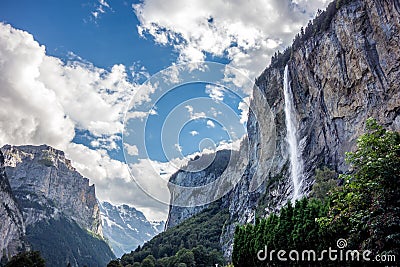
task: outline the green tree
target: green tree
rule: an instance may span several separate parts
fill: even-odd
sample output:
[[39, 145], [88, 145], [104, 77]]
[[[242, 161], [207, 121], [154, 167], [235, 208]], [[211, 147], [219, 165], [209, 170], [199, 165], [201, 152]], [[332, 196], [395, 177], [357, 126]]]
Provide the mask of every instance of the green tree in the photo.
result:
[[350, 247], [354, 249], [368, 249], [376, 253], [388, 252], [399, 255], [400, 241], [400, 209], [399, 205], [400, 193], [400, 133], [386, 130], [373, 119], [368, 119], [366, 123], [366, 133], [357, 140], [357, 151], [346, 154], [346, 159], [352, 168], [352, 173], [340, 177], [345, 180], [344, 185], [333, 192], [330, 201], [331, 208], [327, 217], [320, 218], [319, 221], [324, 231], [332, 243], [339, 237], [346, 238]]
[[142, 261], [141, 266], [144, 267], [155, 267], [156, 260], [153, 255], [149, 255]]
[[337, 185], [337, 180], [338, 176], [336, 172], [335, 171], [328, 168], [328, 167], [325, 166], [321, 169], [317, 169], [315, 175], [315, 181], [310, 194], [311, 197], [319, 199], [325, 201], [328, 197], [328, 193], [334, 189]]
[[177, 252], [176, 256], [178, 260], [178, 262], [183, 263], [185, 263], [187, 267], [191, 267], [195, 266], [195, 262], [194, 253], [187, 249], [183, 248]]
[[33, 267], [45, 267], [45, 261], [41, 256], [40, 252], [38, 251], [27, 251], [29, 252], [24, 252], [20, 253], [15, 256], [13, 256], [9, 262], [4, 266], [8, 267], [28, 267], [26, 266]]
[[107, 267], [121, 267], [123, 266], [120, 262], [119, 260], [114, 260], [110, 261], [107, 265]]

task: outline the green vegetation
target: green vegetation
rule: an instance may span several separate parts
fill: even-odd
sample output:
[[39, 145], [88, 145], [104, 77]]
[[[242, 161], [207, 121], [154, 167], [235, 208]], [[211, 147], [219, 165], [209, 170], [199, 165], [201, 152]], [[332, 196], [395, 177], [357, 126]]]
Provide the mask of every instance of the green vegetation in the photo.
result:
[[38, 251], [30, 251], [26, 252], [23, 252], [16, 255], [11, 258], [9, 262], [4, 266], [6, 267], [45, 267], [45, 261], [41, 256], [40, 252]]
[[367, 249], [377, 253], [386, 252], [400, 256], [400, 134], [386, 130], [372, 119], [367, 119], [367, 132], [358, 139], [358, 149], [354, 152], [347, 153], [346, 158], [353, 168], [353, 173], [345, 175], [339, 177], [344, 180], [344, 185], [332, 191], [330, 199], [330, 207], [328, 216], [319, 219], [322, 230], [330, 237], [345, 237], [350, 247], [363, 250]]
[[219, 240], [224, 222], [228, 219], [228, 211], [225, 209], [221, 209], [221, 201], [217, 201], [203, 211], [180, 224], [167, 230], [153, 238], [153, 239], [129, 254], [124, 254], [119, 261], [110, 262], [111, 266], [158, 266], [163, 267], [174, 266], [215, 266], [215, 264], [223, 265], [224, 261], [220, 245]]
[[362, 251], [369, 250], [373, 253], [370, 258], [378, 254], [382, 255], [386, 253], [400, 257], [400, 134], [386, 130], [372, 119], [368, 119], [366, 125], [366, 133], [357, 140], [358, 147], [356, 151], [346, 154], [346, 160], [351, 166], [351, 173], [338, 176], [345, 184], [341, 186], [336, 186], [335, 173], [325, 168], [316, 172], [316, 182], [312, 191], [313, 198], [297, 201], [294, 208], [290, 202], [282, 209], [279, 215], [271, 214], [268, 218], [257, 221], [256, 225], [237, 226], [234, 239], [233, 262], [236, 267], [271, 266], [283, 264], [275, 256], [273, 261], [258, 261], [257, 252], [267, 246], [269, 251], [283, 249], [287, 251], [294, 249], [298, 251], [309, 250], [321, 251], [330, 247], [337, 248], [336, 243], [338, 239], [343, 238], [347, 241], [347, 249]]
[[321, 201], [314, 199], [308, 200], [306, 197], [301, 200], [296, 202], [294, 208], [290, 202], [282, 208], [279, 215], [272, 214], [266, 219], [262, 219], [257, 221], [256, 225], [249, 224], [242, 226], [237, 226], [234, 238], [234, 243], [232, 260], [235, 267], [246, 266], [246, 267], [257, 266], [264, 266], [261, 264], [279, 264], [279, 261], [274, 261], [260, 262], [257, 258], [257, 252], [267, 246], [269, 251], [284, 249], [288, 251], [292, 249], [319, 249], [319, 226], [315, 219], [326, 214], [326, 209]]
[[315, 180], [310, 196], [311, 197], [324, 201], [326, 201], [327, 200], [331, 190], [332, 190], [337, 187], [338, 182], [337, 180], [338, 176], [336, 172], [332, 170], [325, 166], [321, 169], [317, 169], [315, 175]]
[[46, 261], [46, 265], [51, 266], [67, 266], [70, 262], [72, 265], [75, 261], [81, 266], [105, 266], [111, 259], [115, 257], [108, 245], [104, 241], [94, 237], [85, 230], [84, 230], [75, 222], [62, 217], [59, 219], [51, 219], [48, 221], [43, 221], [36, 223], [33, 227], [31, 226], [27, 227], [26, 237], [34, 250], [39, 250]]

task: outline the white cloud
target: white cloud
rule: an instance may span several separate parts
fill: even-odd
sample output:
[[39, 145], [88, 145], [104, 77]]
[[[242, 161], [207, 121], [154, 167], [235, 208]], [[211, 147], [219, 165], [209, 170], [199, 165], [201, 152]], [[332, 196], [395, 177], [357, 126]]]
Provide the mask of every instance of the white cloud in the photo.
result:
[[130, 155], [133, 156], [137, 156], [139, 153], [138, 149], [136, 145], [130, 145], [126, 143], [124, 143], [124, 147], [126, 152]]
[[195, 136], [199, 134], [199, 133], [200, 132], [194, 130], [189, 133], [193, 136]]
[[216, 85], [207, 84], [206, 87], [206, 92], [213, 100], [217, 102], [222, 101], [223, 101], [224, 97], [224, 88], [220, 86]]
[[188, 110], [190, 119], [192, 120], [196, 120], [204, 118], [206, 118], [206, 114], [203, 112], [194, 112], [194, 110], [193, 106], [187, 105], [184, 107]]
[[96, 5], [95, 10], [91, 12], [91, 14], [93, 17], [95, 21], [101, 16], [99, 15], [106, 13], [106, 10], [112, 10], [109, 4], [104, 0], [99, 0], [97, 4]]
[[177, 151], [181, 153], [182, 153], [182, 148], [179, 144], [175, 144], [174, 146]]
[[301, 26], [306, 25], [308, 20], [313, 17], [318, 8], [324, 8], [329, 0], [298, 0], [294, 1], [270, 0], [228, 1], [221, 0], [211, 1], [197, 1], [175, 0], [168, 1], [158, 0], [146, 0], [141, 3], [132, 6], [140, 22], [138, 29], [141, 35], [149, 34], [154, 37], [155, 42], [165, 45], [172, 45], [180, 53], [178, 61], [183, 62], [204, 60], [206, 52], [216, 56], [223, 56], [227, 54], [232, 66], [245, 70], [253, 80], [266, 66], [270, 58], [278, 47], [282, 49], [290, 43], [295, 34], [299, 31]]
[[129, 82], [124, 65], [114, 65], [110, 72], [103, 69], [97, 68], [90, 64], [76, 61], [64, 63], [60, 59], [46, 55], [44, 46], [40, 46], [29, 33], [15, 29], [9, 25], [0, 24], [0, 55], [2, 59], [0, 63], [0, 84], [2, 88], [0, 98], [2, 118], [0, 122], [0, 143], [9, 142], [15, 144], [23, 144], [27, 143], [36, 144], [45, 143], [62, 149], [74, 138], [74, 128], [88, 130], [92, 135], [103, 138], [107, 136], [111, 146], [115, 146], [115, 135], [120, 134], [122, 130], [124, 113], [128, 102], [138, 86]]
[[207, 123], [206, 123], [208, 127], [215, 128], [215, 125], [213, 121], [209, 120], [207, 120]]
[[31, 35], [23, 31], [17, 30], [8, 25], [0, 24], [0, 108], [0, 142], [2, 145], [6, 143], [17, 144], [41, 144], [45, 141], [49, 144], [59, 148], [64, 148], [67, 143], [71, 141], [74, 136], [74, 124], [73, 119], [65, 114], [63, 106], [55, 91], [50, 88], [40, 79], [41, 71], [41, 66], [46, 58], [44, 46], [40, 46]]
[[249, 97], [245, 97], [242, 102], [239, 103], [238, 108], [241, 112], [240, 117], [240, 123], [244, 124], [245, 123], [246, 123], [248, 119], [248, 115], [250, 103], [250, 99]]

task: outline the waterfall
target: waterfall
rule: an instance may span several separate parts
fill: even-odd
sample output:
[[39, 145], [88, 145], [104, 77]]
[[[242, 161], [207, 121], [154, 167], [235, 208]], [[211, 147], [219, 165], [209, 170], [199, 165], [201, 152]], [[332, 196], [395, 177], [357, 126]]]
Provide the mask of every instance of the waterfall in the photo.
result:
[[296, 134], [296, 128], [295, 111], [293, 97], [290, 84], [289, 70], [288, 65], [286, 65], [284, 75], [284, 83], [285, 117], [286, 121], [287, 135], [286, 139], [289, 146], [290, 168], [291, 178], [293, 182], [293, 191], [292, 202], [293, 202], [300, 197], [300, 192], [302, 181], [302, 172], [303, 166], [301, 156], [299, 149], [298, 142]]

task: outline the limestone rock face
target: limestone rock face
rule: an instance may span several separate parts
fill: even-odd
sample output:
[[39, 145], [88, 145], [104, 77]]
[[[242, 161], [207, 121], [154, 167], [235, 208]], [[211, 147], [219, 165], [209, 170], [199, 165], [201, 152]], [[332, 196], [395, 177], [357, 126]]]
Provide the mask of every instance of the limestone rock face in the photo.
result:
[[1, 220], [0, 227], [0, 262], [4, 257], [9, 259], [12, 256], [25, 249], [25, 243], [23, 238], [25, 231], [25, 226], [23, 220], [22, 214], [16, 201], [12, 193], [11, 189], [4, 167], [4, 158], [2, 153], [0, 150], [0, 216]]
[[55, 149], [47, 145], [35, 146], [13, 146], [7, 145], [2, 148], [5, 161], [5, 168], [13, 192], [21, 206], [24, 215], [24, 219], [26, 226], [51, 218], [58, 218], [61, 214], [77, 222], [81, 227], [101, 236], [102, 232], [99, 207], [96, 198], [94, 185], [89, 186], [89, 180], [77, 172], [72, 166], [70, 161], [65, 158], [64, 152]]
[[[326, 32], [308, 38], [300, 47], [295, 49], [287, 64], [289, 68], [292, 92], [294, 100], [297, 136], [304, 164], [302, 194], [307, 194], [311, 188], [316, 168], [327, 166], [340, 174], [348, 169], [344, 160], [345, 152], [354, 150], [357, 137], [363, 133], [366, 119], [370, 117], [377, 119], [379, 123], [392, 130], [400, 132], [400, 1], [368, 0], [355, 0], [339, 9]], [[276, 212], [292, 197], [293, 187], [290, 177], [290, 166], [285, 122], [283, 81], [285, 65], [279, 66], [275, 64], [267, 68], [256, 81], [258, 88], [254, 89], [251, 107], [258, 115], [266, 111], [259, 98], [265, 97], [274, 116], [276, 135], [276, 147], [272, 165], [260, 158], [261, 152], [270, 149], [269, 144], [261, 141], [261, 137], [269, 136], [269, 124], [249, 113], [248, 132], [250, 155], [248, 168], [236, 186], [225, 199], [230, 210], [230, 218], [226, 223], [220, 240], [226, 257], [231, 256], [235, 224], [250, 222], [254, 217], [254, 212], [262, 203], [264, 216], [272, 212]], [[254, 192], [250, 192], [250, 183], [254, 178], [264, 180], [263, 184]], [[169, 220], [174, 220], [177, 216], [184, 217], [192, 212], [170, 213]], [[256, 170], [262, 168], [262, 173]]]

